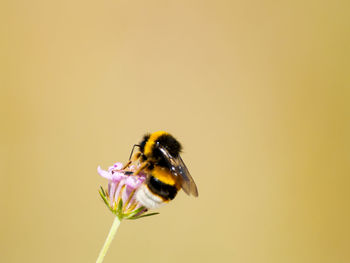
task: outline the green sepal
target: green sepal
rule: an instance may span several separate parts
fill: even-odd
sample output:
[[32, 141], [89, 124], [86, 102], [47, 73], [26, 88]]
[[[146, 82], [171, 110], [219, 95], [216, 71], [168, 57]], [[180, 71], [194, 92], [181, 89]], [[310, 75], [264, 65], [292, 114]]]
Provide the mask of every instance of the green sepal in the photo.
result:
[[130, 212], [131, 213], [124, 214], [124, 217], [128, 219], [133, 217], [140, 212], [146, 208], [142, 206], [142, 207], [139, 208], [134, 211]]
[[99, 191], [99, 193], [104, 202], [110, 210], [112, 210], [106, 197], [106, 195], [102, 187], [101, 188]]
[[102, 186], [100, 186], [100, 189], [105, 197], [106, 197], [106, 194]]
[[113, 212], [120, 220], [124, 218], [122, 210], [123, 204], [123, 202], [121, 198], [120, 199], [118, 203], [115, 208], [114, 210], [113, 208]]
[[111, 212], [120, 218], [122, 218], [120, 213], [118, 213], [118, 209], [113, 206], [110, 205], [107, 199], [106, 193], [105, 192], [103, 188], [101, 186], [101, 190], [100, 188], [99, 193], [104, 202]]
[[117, 209], [116, 209], [118, 213], [122, 214], [122, 212], [123, 202], [121, 198], [120, 199], [117, 205]]
[[127, 218], [128, 219], [132, 220], [139, 219], [145, 217], [151, 216], [159, 214], [158, 212], [153, 212], [155, 213], [150, 213], [135, 217]]

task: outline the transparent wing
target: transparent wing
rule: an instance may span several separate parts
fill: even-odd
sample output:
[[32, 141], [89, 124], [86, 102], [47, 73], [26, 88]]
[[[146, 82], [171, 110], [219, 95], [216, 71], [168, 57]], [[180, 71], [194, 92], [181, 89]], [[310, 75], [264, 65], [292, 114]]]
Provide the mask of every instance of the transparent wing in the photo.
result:
[[180, 155], [178, 158], [179, 164], [180, 162], [179, 168], [181, 176], [181, 177], [183, 181], [182, 187], [184, 190], [185, 191], [185, 186], [187, 190], [186, 194], [187, 193], [188, 194], [188, 191], [189, 193], [196, 197], [198, 197], [198, 190], [196, 185], [186, 166], [181, 157]]
[[162, 154], [165, 158], [164, 158], [167, 162], [169, 166], [169, 168], [174, 175], [178, 177], [180, 183], [182, 188], [186, 194], [195, 196], [196, 198], [198, 195], [198, 191], [196, 185], [187, 168], [180, 156], [178, 158], [174, 158], [165, 148], [159, 145], [158, 144], [158, 148]]

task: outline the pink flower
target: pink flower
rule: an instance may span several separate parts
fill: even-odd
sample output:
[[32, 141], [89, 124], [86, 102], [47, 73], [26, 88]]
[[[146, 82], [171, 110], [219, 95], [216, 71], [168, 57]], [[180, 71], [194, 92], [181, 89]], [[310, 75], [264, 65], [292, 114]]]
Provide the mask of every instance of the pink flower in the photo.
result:
[[102, 187], [99, 192], [102, 198], [109, 209], [120, 219], [135, 219], [147, 216], [158, 214], [159, 213], [154, 213], [144, 214], [147, 210], [147, 208], [143, 206], [137, 201], [135, 197], [135, 193], [139, 187], [143, 184], [146, 179], [146, 174], [142, 172], [137, 175], [133, 175], [133, 173], [137, 167], [133, 166], [130, 167], [126, 170], [121, 170], [124, 164], [120, 163], [115, 163], [114, 165], [109, 167], [108, 171], [100, 169], [100, 165], [97, 169], [98, 173], [104, 178], [108, 180], [108, 187], [105, 191]]

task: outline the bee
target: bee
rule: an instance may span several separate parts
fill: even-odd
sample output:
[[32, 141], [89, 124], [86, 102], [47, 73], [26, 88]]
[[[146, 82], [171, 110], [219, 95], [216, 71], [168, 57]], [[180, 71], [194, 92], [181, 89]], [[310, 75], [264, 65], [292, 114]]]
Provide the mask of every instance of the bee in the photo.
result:
[[[135, 145], [134, 146], [130, 155], [129, 162], [122, 168], [124, 169], [129, 166], [132, 162], [138, 161], [140, 165], [134, 173], [135, 176], [142, 171], [147, 174], [147, 178], [144, 184], [140, 187], [136, 193], [136, 199], [144, 206], [151, 209], [155, 208], [174, 199], [180, 189], [182, 189], [188, 195], [198, 196], [198, 191], [196, 185], [180, 155], [182, 148], [181, 144], [170, 134], [164, 131], [159, 131], [150, 134], [146, 134], [140, 143]], [[133, 155], [134, 147], [139, 147], [139, 151]]]

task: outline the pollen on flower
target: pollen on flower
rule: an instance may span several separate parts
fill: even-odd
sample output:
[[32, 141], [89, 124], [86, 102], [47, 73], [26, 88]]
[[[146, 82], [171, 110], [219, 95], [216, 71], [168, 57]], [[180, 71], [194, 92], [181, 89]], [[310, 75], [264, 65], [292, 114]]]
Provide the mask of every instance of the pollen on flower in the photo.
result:
[[104, 178], [108, 180], [108, 188], [106, 189], [101, 188], [99, 192], [102, 198], [107, 206], [115, 215], [121, 219], [136, 219], [147, 216], [158, 214], [159, 213], [151, 213], [145, 214], [148, 209], [140, 204], [137, 200], [135, 195], [136, 191], [140, 188], [146, 179], [146, 174], [142, 172], [137, 175], [133, 174], [137, 167], [135, 166], [131, 166], [125, 170], [121, 170], [124, 164], [120, 163], [116, 163], [109, 167], [107, 171], [100, 168], [100, 165], [97, 169], [98, 173]]

